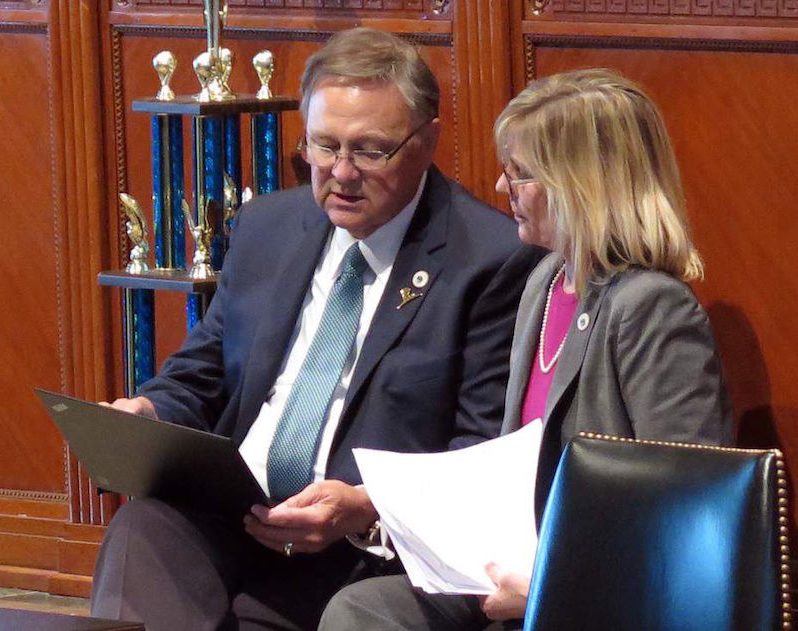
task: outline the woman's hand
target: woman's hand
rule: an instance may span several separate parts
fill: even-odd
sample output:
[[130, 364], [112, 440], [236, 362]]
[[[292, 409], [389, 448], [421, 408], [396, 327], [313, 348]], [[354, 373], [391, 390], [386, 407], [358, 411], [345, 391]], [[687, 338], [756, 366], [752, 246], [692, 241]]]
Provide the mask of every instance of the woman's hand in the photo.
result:
[[530, 577], [515, 573], [505, 571], [494, 563], [489, 563], [486, 567], [486, 572], [498, 588], [495, 592], [487, 596], [480, 597], [481, 608], [489, 619], [495, 620], [519, 619], [524, 617], [530, 581]]

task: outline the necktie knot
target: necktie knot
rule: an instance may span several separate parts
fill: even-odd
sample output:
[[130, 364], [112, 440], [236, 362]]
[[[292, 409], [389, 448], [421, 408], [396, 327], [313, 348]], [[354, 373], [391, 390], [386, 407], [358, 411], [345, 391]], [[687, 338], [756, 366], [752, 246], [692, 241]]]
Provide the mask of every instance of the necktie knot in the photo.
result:
[[340, 279], [355, 277], [361, 277], [365, 271], [369, 266], [360, 249], [358, 243], [353, 243], [348, 249], [345, 254], [342, 265], [342, 269]]

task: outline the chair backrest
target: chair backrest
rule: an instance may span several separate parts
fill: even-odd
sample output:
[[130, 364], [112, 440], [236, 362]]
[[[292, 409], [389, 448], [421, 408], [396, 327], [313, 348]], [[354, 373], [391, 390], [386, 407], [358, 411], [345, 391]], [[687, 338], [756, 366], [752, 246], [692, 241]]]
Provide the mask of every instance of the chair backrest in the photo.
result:
[[753, 631], [790, 628], [787, 527], [788, 523], [786, 479], [781, 452], [724, 448], [633, 440], [584, 433], [571, 442], [562, 455], [544, 512], [526, 612], [524, 631], [606, 630], [611, 631]]

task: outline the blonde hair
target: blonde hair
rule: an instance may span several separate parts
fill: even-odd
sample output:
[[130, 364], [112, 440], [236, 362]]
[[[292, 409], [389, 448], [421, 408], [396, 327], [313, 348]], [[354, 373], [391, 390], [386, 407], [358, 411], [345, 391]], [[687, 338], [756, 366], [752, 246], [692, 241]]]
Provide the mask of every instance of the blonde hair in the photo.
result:
[[363, 27], [337, 32], [325, 45], [308, 59], [300, 83], [301, 98], [300, 109], [306, 121], [311, 96], [320, 82], [332, 78], [344, 85], [363, 82], [391, 82], [397, 86], [410, 110], [422, 120], [432, 120], [438, 116], [440, 95], [438, 81], [415, 47], [393, 34]]
[[568, 72], [533, 82], [509, 103], [497, 119], [494, 130], [500, 160], [506, 164], [512, 151], [512, 160], [543, 184], [547, 194], [549, 215], [555, 227], [556, 248], [571, 262], [576, 290], [582, 295], [588, 282], [600, 280], [633, 266], [662, 271], [686, 281], [703, 277], [703, 264], [689, 237], [683, 193], [676, 161], [661, 115], [654, 104], [636, 84], [608, 70], [596, 69]]

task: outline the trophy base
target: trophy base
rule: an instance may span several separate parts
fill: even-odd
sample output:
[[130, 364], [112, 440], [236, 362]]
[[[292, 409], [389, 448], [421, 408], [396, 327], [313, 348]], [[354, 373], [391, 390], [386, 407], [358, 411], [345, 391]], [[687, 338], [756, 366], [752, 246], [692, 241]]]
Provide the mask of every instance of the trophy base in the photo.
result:
[[216, 273], [209, 263], [200, 263], [192, 266], [188, 273], [188, 277], [193, 280], [208, 280], [216, 277]]
[[149, 264], [145, 261], [140, 261], [132, 260], [125, 269], [126, 272], [132, 274], [137, 275], [149, 272]]

